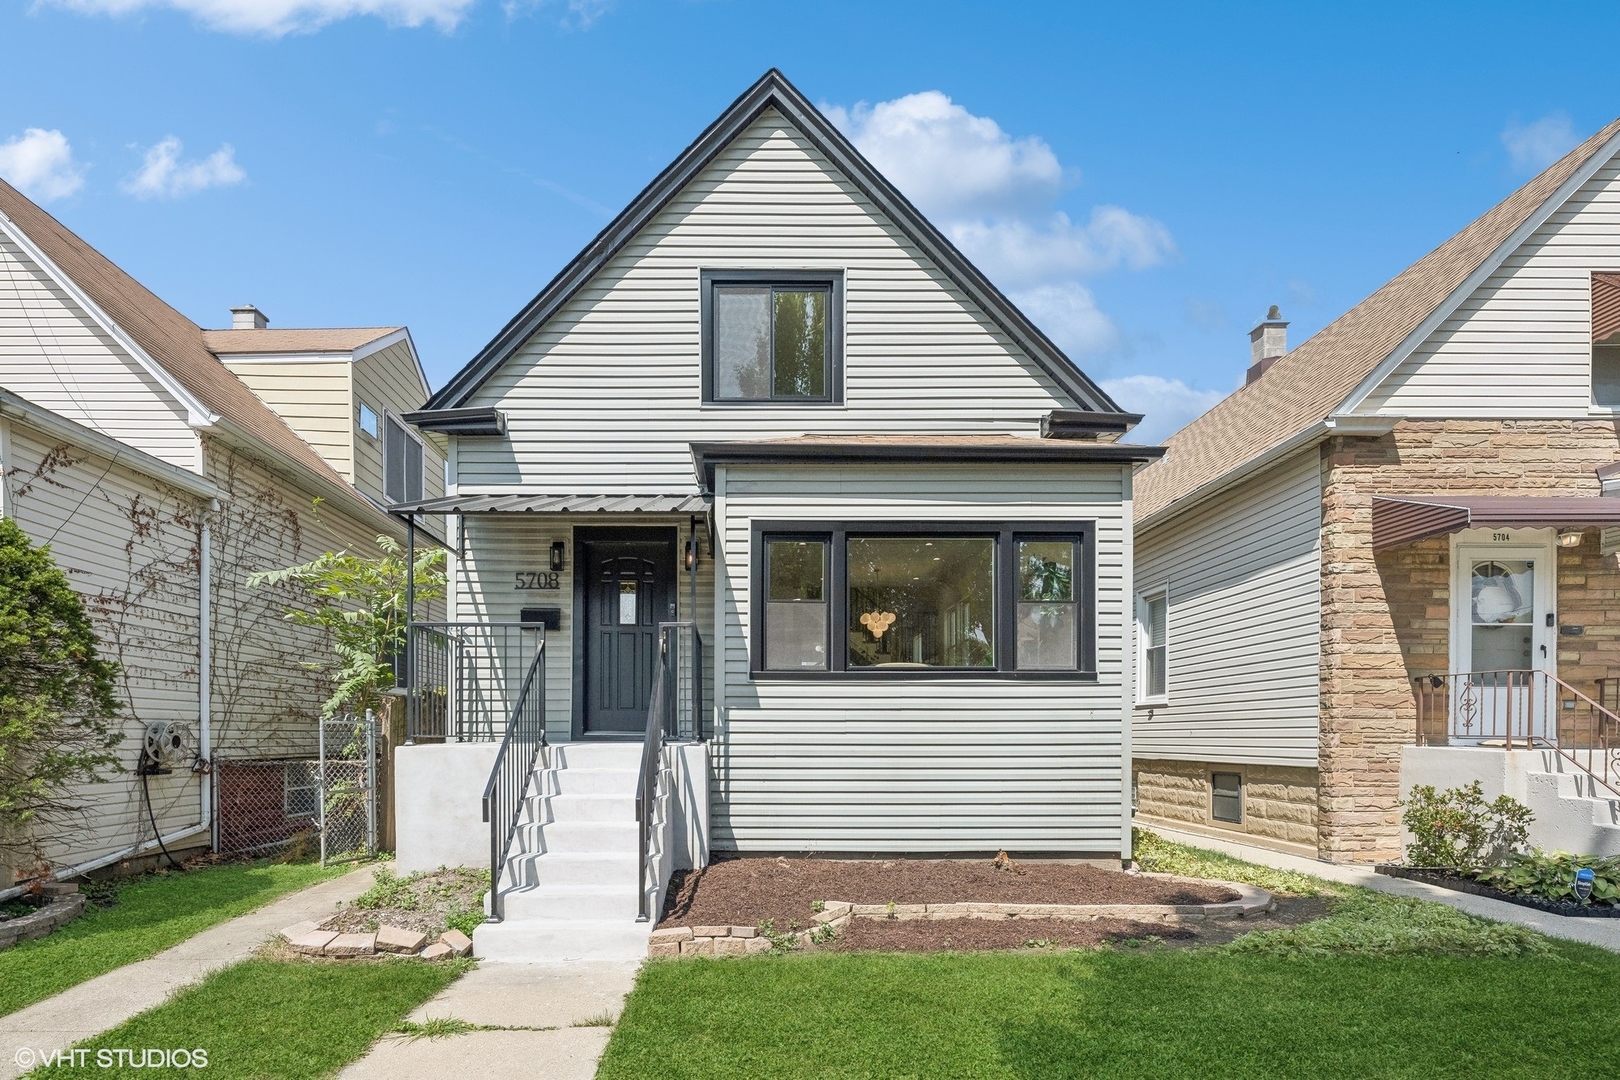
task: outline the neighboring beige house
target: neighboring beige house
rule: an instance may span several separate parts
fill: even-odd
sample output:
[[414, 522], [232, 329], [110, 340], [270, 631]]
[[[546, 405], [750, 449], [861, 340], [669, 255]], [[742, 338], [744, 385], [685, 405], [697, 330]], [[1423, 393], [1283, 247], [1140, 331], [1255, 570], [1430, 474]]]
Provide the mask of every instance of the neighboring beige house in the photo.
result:
[[[212, 761], [311, 754], [322, 688], [306, 665], [325, 645], [284, 618], [291, 597], [282, 590], [246, 588], [249, 573], [305, 561], [331, 549], [371, 553], [380, 533], [404, 540], [404, 529], [380, 508], [388, 493], [383, 461], [389, 446], [398, 446], [395, 483], [426, 498], [442, 491], [442, 454], [409, 430], [390, 439], [389, 422], [424, 399], [427, 386], [404, 328], [361, 330], [201, 330], [8, 185], [0, 181], [0, 510], [51, 550], [87, 602], [107, 657], [122, 664], [126, 773], [85, 792], [93, 808], [77, 830], [36, 837], [43, 858], [62, 869], [112, 862], [154, 846], [151, 819], [170, 848], [207, 845], [213, 807]], [[196, 765], [140, 782], [133, 772], [145, 724], [185, 723]], [[299, 394], [277, 392], [274, 375], [289, 354], [339, 373]]]
[[1169, 440], [1166, 456], [1137, 475], [1135, 545], [1139, 670], [1132, 749], [1139, 820], [1245, 839], [1336, 861], [1381, 861], [1401, 855], [1400, 798], [1416, 782], [1450, 785], [1474, 779], [1530, 803], [1538, 815], [1532, 841], [1569, 850], [1620, 851], [1620, 760], [1616, 676], [1620, 676], [1620, 572], [1614, 556], [1620, 499], [1606, 498], [1620, 454], [1620, 133], [1617, 120], [1291, 353], [1277, 312], [1254, 330], [1249, 382]]

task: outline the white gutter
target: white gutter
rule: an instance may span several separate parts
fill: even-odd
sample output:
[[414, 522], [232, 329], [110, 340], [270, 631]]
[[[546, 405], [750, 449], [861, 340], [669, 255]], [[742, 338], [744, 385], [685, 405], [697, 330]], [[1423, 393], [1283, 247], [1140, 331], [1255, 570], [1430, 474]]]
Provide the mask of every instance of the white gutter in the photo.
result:
[[1264, 451], [1235, 468], [1196, 488], [1149, 515], [1136, 521], [1136, 533], [1156, 527], [1281, 460], [1332, 435], [1363, 436], [1377, 437], [1389, 433], [1404, 416], [1380, 416], [1366, 417], [1335, 415], [1318, 422]]

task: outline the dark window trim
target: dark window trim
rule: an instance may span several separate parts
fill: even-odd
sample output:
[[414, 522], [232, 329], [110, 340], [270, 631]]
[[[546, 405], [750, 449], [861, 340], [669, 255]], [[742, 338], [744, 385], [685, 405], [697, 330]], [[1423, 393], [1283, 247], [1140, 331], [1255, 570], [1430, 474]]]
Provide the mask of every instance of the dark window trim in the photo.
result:
[[[750, 603], [749, 653], [750, 678], [756, 681], [870, 681], [994, 680], [1098, 682], [1096, 658], [1096, 521], [929, 521], [754, 521], [751, 526], [749, 599]], [[849, 537], [917, 536], [995, 537], [996, 610], [995, 645], [998, 666], [994, 669], [952, 668], [885, 670], [846, 667], [847, 646], [834, 648], [834, 639], [847, 625], [847, 541]], [[764, 670], [764, 539], [769, 537], [828, 540], [828, 590], [827, 671]], [[1078, 560], [1082, 578], [1078, 601], [1077, 670], [1021, 670], [1016, 667], [1016, 540], [1031, 537], [1074, 540], [1081, 548]]]
[[[700, 277], [701, 392], [703, 406], [721, 408], [842, 406], [844, 401], [844, 271], [840, 269], [816, 270], [701, 270]], [[806, 284], [826, 286], [830, 290], [827, 333], [829, 344], [827, 396], [818, 398], [775, 398], [752, 400], [716, 399], [714, 394], [713, 317], [712, 291], [715, 284], [793, 285]]]

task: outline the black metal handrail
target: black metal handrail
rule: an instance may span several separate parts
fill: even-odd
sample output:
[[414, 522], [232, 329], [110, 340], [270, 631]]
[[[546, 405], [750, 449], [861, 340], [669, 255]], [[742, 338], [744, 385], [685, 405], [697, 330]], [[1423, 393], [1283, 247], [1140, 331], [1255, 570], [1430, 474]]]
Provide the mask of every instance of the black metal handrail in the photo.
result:
[[482, 798], [483, 821], [490, 825], [490, 919], [499, 922], [503, 917], [502, 880], [512, 841], [522, 812], [524, 800], [540, 752], [546, 746], [545, 719], [544, 637], [538, 643], [512, 711]]
[[407, 738], [413, 741], [493, 741], [503, 736], [499, 723], [509, 714], [529, 664], [531, 643], [545, 634], [540, 624], [504, 622], [415, 622], [408, 625], [405, 652], [398, 665], [396, 681], [407, 697]]
[[681, 737], [679, 675], [687, 666], [671, 659], [673, 638], [675, 653], [679, 651], [682, 631], [690, 632], [693, 662], [690, 666], [690, 715], [685, 736], [695, 738], [701, 735], [701, 687], [702, 683], [701, 640], [694, 621], [686, 620], [659, 624], [652, 685], [639, 772], [635, 810], [638, 829], [638, 921], [646, 921], [651, 917], [648, 880], [651, 837], [664, 739], [666, 735]]

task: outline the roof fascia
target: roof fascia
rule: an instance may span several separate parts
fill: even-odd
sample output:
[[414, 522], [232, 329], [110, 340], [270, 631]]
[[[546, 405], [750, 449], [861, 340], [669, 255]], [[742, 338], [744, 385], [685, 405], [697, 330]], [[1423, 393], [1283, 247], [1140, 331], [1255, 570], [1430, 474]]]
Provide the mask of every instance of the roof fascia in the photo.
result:
[[159, 481], [202, 498], [213, 499], [223, 498], [226, 492], [203, 476], [161, 459], [121, 441], [91, 429], [0, 388], [0, 417], [32, 428], [53, 438], [65, 440], [104, 457], [125, 463], [132, 469]]
[[1149, 527], [1156, 527], [1194, 508], [1215, 495], [1228, 490], [1280, 461], [1333, 435], [1373, 437], [1387, 434], [1403, 416], [1357, 417], [1331, 417], [1317, 423], [1255, 456], [1240, 466], [1220, 475], [1167, 504], [1152, 514], [1135, 519], [1135, 528], [1138, 533]]
[[1334, 413], [1334, 417], [1359, 413], [1369, 398], [1472, 294], [1556, 212], [1620, 151], [1620, 133], [1617, 133], [1587, 159], [1458, 286], [1356, 387]]
[[130, 335], [89, 297], [70, 276], [54, 263], [11, 218], [0, 212], [0, 229], [15, 243], [83, 310], [148, 374], [185, 410], [187, 425], [193, 428], [205, 428], [215, 424], [221, 419], [138, 345]]
[[767, 108], [775, 108], [913, 241], [1082, 409], [1120, 413], [1120, 407], [1079, 369], [887, 181], [825, 117], [774, 67], [733, 103], [570, 262], [464, 368], [426, 402], [427, 410], [464, 406], [475, 391], [562, 306], [599, 272], [686, 185]]

